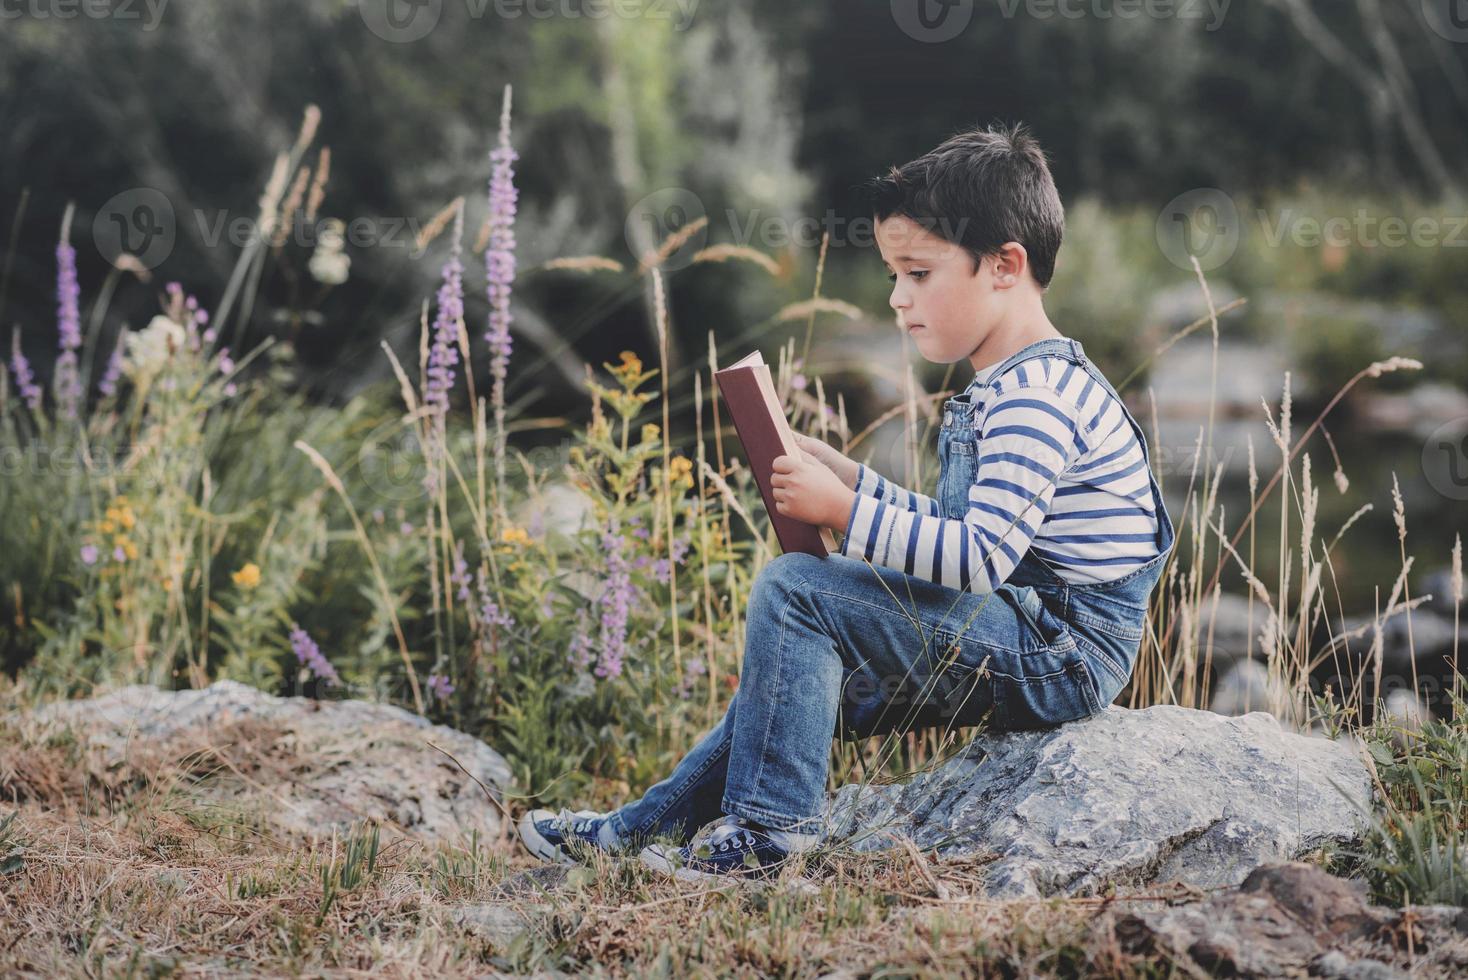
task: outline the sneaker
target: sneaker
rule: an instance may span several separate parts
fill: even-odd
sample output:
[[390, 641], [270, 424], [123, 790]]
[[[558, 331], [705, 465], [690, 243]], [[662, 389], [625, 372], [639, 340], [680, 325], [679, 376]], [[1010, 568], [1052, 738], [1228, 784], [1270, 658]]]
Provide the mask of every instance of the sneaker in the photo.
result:
[[683, 880], [699, 880], [735, 877], [762, 879], [774, 875], [789, 857], [789, 852], [772, 838], [766, 828], [740, 817], [729, 815], [708, 833], [681, 847], [652, 845], [641, 851], [640, 860], [649, 867]]
[[570, 864], [585, 860], [592, 849], [614, 853], [616, 848], [608, 844], [606, 838], [615, 839], [611, 826], [607, 826], [607, 815], [587, 810], [573, 812], [563, 808], [558, 812], [542, 809], [530, 810], [518, 822], [518, 832], [523, 843], [530, 852], [542, 861]]

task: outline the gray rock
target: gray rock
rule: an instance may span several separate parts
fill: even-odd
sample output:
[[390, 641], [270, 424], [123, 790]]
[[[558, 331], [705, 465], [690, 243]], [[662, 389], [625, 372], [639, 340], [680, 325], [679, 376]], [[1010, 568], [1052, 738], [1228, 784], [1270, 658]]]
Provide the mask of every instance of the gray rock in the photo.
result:
[[[1430, 609], [1451, 621], [1454, 613], [1454, 598], [1452, 567], [1445, 566], [1427, 573], [1422, 580], [1422, 590], [1432, 597], [1427, 604]], [[1468, 608], [1459, 608], [1460, 618], [1468, 618]]]
[[1269, 619], [1269, 612], [1262, 602], [1254, 601], [1251, 609], [1250, 598], [1231, 593], [1219, 592], [1216, 610], [1212, 598], [1204, 598], [1198, 611], [1197, 647], [1200, 664], [1206, 659], [1220, 673], [1236, 662], [1249, 656], [1262, 656], [1265, 649], [1259, 635]]
[[[1414, 653], [1418, 676], [1427, 668], [1439, 669], [1451, 655], [1455, 632], [1451, 614], [1441, 616], [1426, 605], [1408, 611], [1398, 610], [1381, 623], [1382, 643], [1383, 688], [1411, 684], [1414, 676]], [[1355, 657], [1369, 658], [1375, 638], [1371, 617], [1350, 617], [1341, 622], [1335, 631], [1338, 645], [1345, 636], [1344, 645]]]
[[513, 941], [532, 929], [550, 910], [550, 904], [538, 902], [521, 903], [492, 902], [488, 903], [472, 903], [450, 907], [446, 912], [449, 920], [466, 932], [490, 944], [498, 950], [505, 950]]
[[255, 816], [277, 833], [304, 839], [339, 832], [364, 819], [379, 822], [389, 834], [429, 841], [455, 841], [477, 830], [481, 836], [496, 836], [502, 827], [499, 812], [480, 786], [443, 752], [448, 753], [492, 793], [509, 783], [510, 773], [504, 758], [479, 740], [394, 706], [353, 700], [335, 701], [274, 697], [237, 682], [222, 681], [202, 690], [167, 692], [148, 686], [127, 687], [94, 699], [54, 703], [37, 710], [33, 721], [42, 729], [71, 729], [86, 744], [88, 763], [102, 773], [126, 767], [147, 773], [159, 765], [188, 766], [210, 773], [195, 788], [206, 799]]
[[1444, 423], [1468, 414], [1468, 394], [1451, 385], [1434, 382], [1419, 383], [1405, 392], [1385, 392], [1367, 386], [1356, 397], [1355, 417], [1364, 429], [1409, 433], [1416, 438], [1425, 440]]
[[1112, 932], [1126, 951], [1167, 952], [1181, 975], [1249, 977], [1315, 976], [1343, 980], [1396, 980], [1408, 977], [1463, 977], [1468, 966], [1468, 911], [1448, 906], [1412, 906], [1402, 910], [1369, 905], [1362, 884], [1334, 878], [1315, 865], [1291, 863], [1257, 869], [1237, 888], [1213, 893], [1198, 901], [1185, 904], [1130, 903], [1121, 898], [1110, 916]]
[[1145, 906], [1116, 914], [1114, 931], [1125, 950], [1160, 949], [1169, 952], [1188, 971], [1203, 975], [1247, 977], [1299, 976], [1306, 973], [1357, 980], [1394, 980], [1407, 974], [1369, 955], [1382, 951], [1371, 941], [1402, 920], [1401, 913], [1369, 906], [1360, 889], [1311, 865], [1294, 863], [1256, 869], [1239, 887], [1212, 895], [1202, 902], [1176, 906]]
[[980, 736], [954, 759], [901, 785], [842, 787], [826, 813], [832, 838], [862, 851], [892, 846], [901, 835], [942, 857], [994, 856], [986, 886], [992, 895], [1009, 897], [1087, 894], [1109, 887], [1179, 881], [1206, 888], [1237, 884], [1259, 865], [1303, 855], [1322, 846], [1358, 840], [1372, 785], [1354, 744], [1287, 733], [1272, 716], [1256, 712], [1236, 719], [1170, 705], [1134, 711], [1112, 706], [1095, 717], [1047, 731]]
[[1431, 712], [1419, 697], [1410, 690], [1401, 687], [1390, 692], [1384, 700], [1383, 709], [1387, 721], [1397, 729], [1393, 738], [1401, 748], [1410, 743], [1410, 735], [1421, 731], [1423, 725], [1431, 719]]
[[[1221, 715], [1237, 716], [1280, 708], [1287, 710], [1293, 699], [1282, 681], [1277, 677], [1271, 677], [1267, 667], [1256, 660], [1241, 660], [1226, 670], [1213, 687], [1208, 710]], [[1295, 719], [1285, 718], [1291, 722]]]

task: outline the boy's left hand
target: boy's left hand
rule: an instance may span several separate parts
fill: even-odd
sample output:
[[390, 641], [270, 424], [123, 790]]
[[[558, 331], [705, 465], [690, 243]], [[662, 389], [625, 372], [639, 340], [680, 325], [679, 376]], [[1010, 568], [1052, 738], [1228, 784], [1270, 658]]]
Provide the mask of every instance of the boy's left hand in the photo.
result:
[[808, 453], [801, 450], [798, 456], [782, 455], [775, 458], [772, 465], [771, 485], [778, 513], [812, 524], [844, 531], [856, 494], [841, 481], [832, 470]]

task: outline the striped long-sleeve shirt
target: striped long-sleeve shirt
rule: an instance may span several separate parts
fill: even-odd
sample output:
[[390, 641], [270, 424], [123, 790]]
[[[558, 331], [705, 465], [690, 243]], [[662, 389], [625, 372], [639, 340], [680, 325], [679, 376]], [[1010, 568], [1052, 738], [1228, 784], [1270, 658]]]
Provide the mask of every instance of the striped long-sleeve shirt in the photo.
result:
[[864, 464], [860, 466], [857, 493], [840, 551], [845, 556], [866, 560], [954, 588], [985, 593], [1003, 583], [1029, 549], [1063, 579], [1079, 584], [1117, 579], [1155, 556], [1158, 525], [1145, 457], [1117, 399], [1080, 368], [1060, 357], [1039, 357], [1014, 366], [987, 392], [981, 386], [993, 369], [979, 374], [968, 390], [971, 399], [988, 398], [973, 410], [978, 433], [976, 478], [968, 493], [967, 511], [961, 520], [941, 517], [938, 501], [887, 481]]

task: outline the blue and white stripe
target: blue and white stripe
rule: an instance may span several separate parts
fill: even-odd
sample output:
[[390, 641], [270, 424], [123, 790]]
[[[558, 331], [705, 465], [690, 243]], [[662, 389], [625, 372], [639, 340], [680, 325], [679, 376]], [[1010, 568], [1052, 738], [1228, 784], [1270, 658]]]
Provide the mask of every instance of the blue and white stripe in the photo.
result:
[[1039, 357], [1015, 366], [986, 391], [983, 373], [969, 386], [970, 397], [990, 399], [974, 408], [973, 423], [978, 429], [978, 464], [964, 519], [944, 519], [937, 500], [892, 484], [863, 464], [859, 469], [858, 493], [840, 552], [954, 588], [982, 593], [992, 591], [1005, 581], [1027, 550], [1048, 564], [1060, 578], [1080, 585], [1119, 578], [1155, 557], [1158, 524], [1145, 456], [1118, 400], [1083, 369], [1060, 357]]

